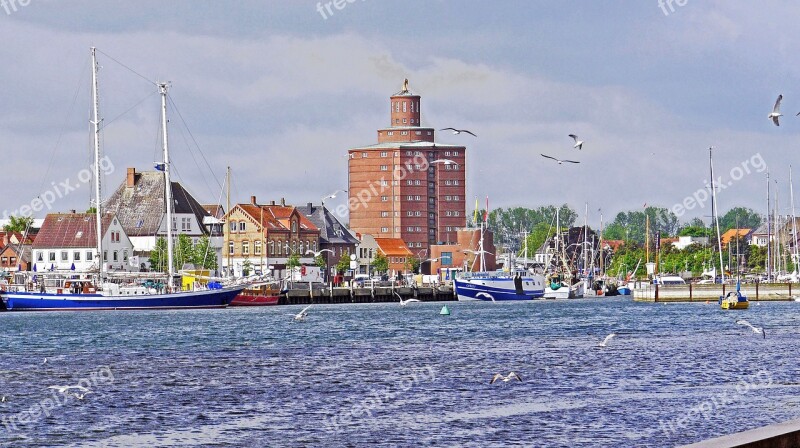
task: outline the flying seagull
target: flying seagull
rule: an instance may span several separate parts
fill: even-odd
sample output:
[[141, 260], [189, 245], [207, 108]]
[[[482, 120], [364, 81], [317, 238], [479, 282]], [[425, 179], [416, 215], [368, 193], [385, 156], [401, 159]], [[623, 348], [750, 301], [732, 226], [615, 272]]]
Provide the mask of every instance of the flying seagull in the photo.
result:
[[751, 324], [747, 321], [743, 319], [736, 321], [736, 324], [743, 325], [749, 327], [753, 332], [754, 333], [758, 334], [762, 334], [765, 339], [766, 336], [765, 331], [763, 327], [756, 327]]
[[605, 337], [605, 339], [598, 345], [601, 347], [606, 347], [610, 340], [616, 336], [616, 333], [612, 333]]
[[403, 300], [402, 295], [401, 297], [399, 293], [395, 292], [395, 295], [399, 298], [400, 302], [399, 302], [401, 306], [405, 307], [406, 306], [411, 302], [420, 302], [420, 300], [414, 298], [410, 298], [406, 300]]
[[86, 395], [93, 392], [90, 391], [88, 391], [82, 394], [74, 393], [70, 394], [77, 399], [79, 400], [83, 400]]
[[297, 321], [304, 321], [308, 314], [308, 310], [313, 305], [308, 305], [308, 306], [301, 310], [298, 314], [294, 315], [294, 320]]
[[46, 357], [45, 357], [43, 361], [43, 364], [46, 364], [48, 361]]
[[442, 131], [445, 130], [451, 130], [455, 136], [461, 133], [466, 133], [471, 135], [475, 137], [478, 137], [474, 133], [468, 130], [462, 129], [457, 129], [450, 127], [441, 129]]
[[579, 140], [578, 136], [574, 134], [569, 134], [569, 138], [570, 137], [574, 140], [575, 144], [574, 144], [573, 148], [576, 148], [580, 150], [582, 149], [583, 141]]
[[316, 258], [318, 257], [324, 252], [329, 252], [333, 254], [334, 253], [332, 250], [328, 249], [323, 249], [319, 251], [307, 250], [306, 254], [313, 254], [315, 259]]
[[521, 382], [522, 382], [522, 380], [520, 376], [514, 372], [512, 371], [506, 376], [501, 375], [503, 374], [497, 373], [495, 374], [490, 382], [490, 384], [492, 384], [497, 381], [500, 380], [504, 382], [507, 382], [513, 380], [511, 379], [515, 379]]
[[491, 299], [492, 302], [495, 302], [495, 298], [490, 294], [485, 292], [478, 292], [476, 295], [476, 297], [486, 297], [490, 299]]
[[5, 403], [7, 400], [8, 399], [4, 396], [3, 396], [1, 397], [0, 398], [0, 403]]
[[562, 160], [549, 156], [543, 154], [539, 154], [543, 157], [557, 161], [559, 165], [560, 165], [565, 162], [577, 164], [581, 162], [569, 160]]
[[768, 116], [773, 122], [776, 126], [779, 126], [779, 117], [783, 116], [780, 112], [780, 107], [783, 96], [779, 95], [777, 99], [773, 108], [773, 111]]
[[60, 393], [65, 393], [70, 390], [72, 389], [76, 389], [86, 393], [90, 392], [91, 391], [87, 388], [82, 386], [77, 385], [75, 386], [57, 386], [53, 385], [55, 386], [49, 386], [48, 389], [52, 389], [56, 390]]

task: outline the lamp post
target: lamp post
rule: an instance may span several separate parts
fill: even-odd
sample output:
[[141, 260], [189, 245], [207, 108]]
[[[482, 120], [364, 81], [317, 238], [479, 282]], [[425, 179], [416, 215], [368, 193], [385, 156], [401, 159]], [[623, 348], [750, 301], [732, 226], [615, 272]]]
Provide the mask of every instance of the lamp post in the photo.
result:
[[[440, 204], [441, 200], [440, 189], [440, 171], [438, 167], [436, 169], [436, 207], [437, 225], [437, 229], [436, 238], [438, 243], [442, 241], [441, 237], [442, 219], [440, 212]], [[455, 164], [455, 162], [449, 159], [437, 159], [430, 162], [430, 164], [437, 164], [441, 163], [447, 165]]]

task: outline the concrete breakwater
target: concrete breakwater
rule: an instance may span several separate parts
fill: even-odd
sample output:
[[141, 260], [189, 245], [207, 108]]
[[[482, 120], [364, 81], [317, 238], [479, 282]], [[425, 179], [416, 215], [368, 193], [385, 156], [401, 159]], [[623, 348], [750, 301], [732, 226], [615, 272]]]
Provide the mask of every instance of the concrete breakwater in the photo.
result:
[[438, 287], [397, 287], [349, 288], [340, 287], [328, 288], [293, 288], [282, 293], [279, 301], [279, 305], [290, 304], [322, 304], [345, 303], [372, 303], [399, 302], [398, 294], [403, 300], [414, 298], [424, 302], [431, 301], [455, 301], [456, 297], [452, 287], [442, 286]]
[[[717, 301], [719, 297], [736, 291], [736, 285], [724, 284], [710, 284], [704, 285], [689, 284], [685, 285], [660, 286], [656, 285], [644, 285], [633, 290], [633, 297], [635, 301], [652, 302], [670, 302]], [[787, 301], [792, 300], [794, 296], [800, 297], [800, 284], [784, 283], [753, 283], [741, 285], [741, 293], [753, 301]]]

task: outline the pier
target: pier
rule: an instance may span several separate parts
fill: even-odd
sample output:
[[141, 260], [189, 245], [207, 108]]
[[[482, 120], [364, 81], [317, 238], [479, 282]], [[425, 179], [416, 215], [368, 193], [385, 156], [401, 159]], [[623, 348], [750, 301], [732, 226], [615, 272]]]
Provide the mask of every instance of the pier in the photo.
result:
[[296, 283], [295, 287], [281, 293], [279, 305], [312, 304], [363, 303], [376, 303], [399, 302], [398, 294], [403, 300], [414, 298], [424, 302], [443, 301], [457, 301], [453, 288], [449, 286], [427, 287], [384, 287], [360, 288], [338, 287], [322, 287], [318, 286], [309, 288], [307, 285], [301, 286]]
[[[717, 301], [720, 297], [736, 290], [736, 285], [724, 284], [707, 284], [701, 285], [695, 284], [663, 286], [647, 284], [633, 289], [633, 297], [635, 301], [648, 302], [694, 302]], [[800, 284], [784, 283], [750, 283], [741, 285], [740, 292], [752, 301], [792, 301], [794, 295], [800, 296]]]

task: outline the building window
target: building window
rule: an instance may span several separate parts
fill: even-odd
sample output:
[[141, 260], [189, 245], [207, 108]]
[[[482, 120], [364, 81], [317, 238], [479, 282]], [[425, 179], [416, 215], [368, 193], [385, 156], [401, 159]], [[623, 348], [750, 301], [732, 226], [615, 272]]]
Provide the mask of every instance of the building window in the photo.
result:
[[245, 255], [249, 255], [249, 241], [243, 241], [242, 244], [242, 255], [247, 256]]
[[410, 232], [414, 232], [414, 228], [413, 226], [409, 226], [408, 228], [407, 226], [407, 231]]
[[388, 227], [381, 227], [381, 232], [383, 233], [387, 233], [389, 231]]
[[390, 136], [393, 136], [394, 132], [393, 131], [389, 131], [386, 133]]
[[229, 225], [229, 230], [231, 233], [235, 233], [237, 228], [237, 222], [235, 221], [231, 221]]
[[283, 249], [283, 244], [282, 240], [278, 240], [277, 253], [278, 255], [282, 255]]
[[389, 217], [389, 212], [387, 211], [382, 211], [381, 213], [381, 217]]
[[362, 158], [366, 158], [368, 157], [368, 153], [367, 152], [363, 152], [362, 154]]
[[414, 183], [414, 185], [419, 186], [421, 185], [421, 181], [419, 180], [415, 180]]
[[[417, 136], [421, 136], [422, 134], [422, 132], [420, 131], [415, 131], [415, 133]], [[413, 122], [413, 119], [412, 120]]]
[[43, 252], [39, 251], [37, 253], [37, 261], [39, 262], [43, 262]]
[[445, 157], [449, 157], [451, 156], [451, 152], [449, 151], [445, 151]]
[[61, 261], [68, 261], [68, 252], [66, 251], [62, 251], [61, 254]]
[[380, 153], [380, 157], [386, 157], [388, 156], [388, 152], [384, 151]]
[[291, 230], [291, 232], [296, 233], [297, 231], [297, 223], [296, 221], [292, 221]]
[[421, 200], [421, 196], [418, 195], [414, 196], [414, 197], [416, 201], [420, 201]]
[[415, 216], [420, 217], [422, 216], [422, 212], [420, 211], [416, 211], [414, 212]]
[[118, 261], [118, 251], [113, 251], [113, 261], [116, 262]]
[[274, 250], [274, 241], [269, 241], [268, 246], [268, 255], [274, 255], [275, 251]]
[[75, 251], [73, 254], [73, 260], [76, 261], [80, 261], [81, 259], [81, 254], [79, 251]]
[[[182, 218], [182, 225], [181, 230], [184, 231], [190, 231], [191, 229], [191, 219], [189, 218]], [[119, 239], [119, 234], [118, 237]]]
[[412, 217], [410, 216], [414, 216], [414, 212], [412, 211], [407, 211], [407, 216]]
[[381, 165], [380, 168], [381, 171], [388, 171], [388, 165]]
[[386, 187], [384, 186], [388, 186], [388, 181], [387, 181], [383, 179], [380, 181], [380, 185]]
[[242, 221], [240, 222], [239, 223], [239, 231], [241, 232], [245, 232], [246, 230], [246, 222]]
[[413, 180], [409, 179], [408, 181], [407, 179], [407, 185], [413, 185]]
[[405, 155], [408, 156], [412, 156], [413, 154], [413, 152], [409, 150], [407, 150]]
[[381, 196], [381, 201], [386, 202], [388, 201], [388, 196]]
[[402, 110], [403, 112], [407, 112], [407, 108], [408, 102], [404, 102], [406, 101], [402, 102]]
[[229, 242], [229, 253], [230, 255], [234, 255], [234, 248], [235, 250], [234, 242]]
[[459, 152], [457, 151], [453, 151], [453, 156], [459, 156]]
[[445, 168], [446, 170], [450, 170], [452, 169], [450, 164], [445, 164]]

